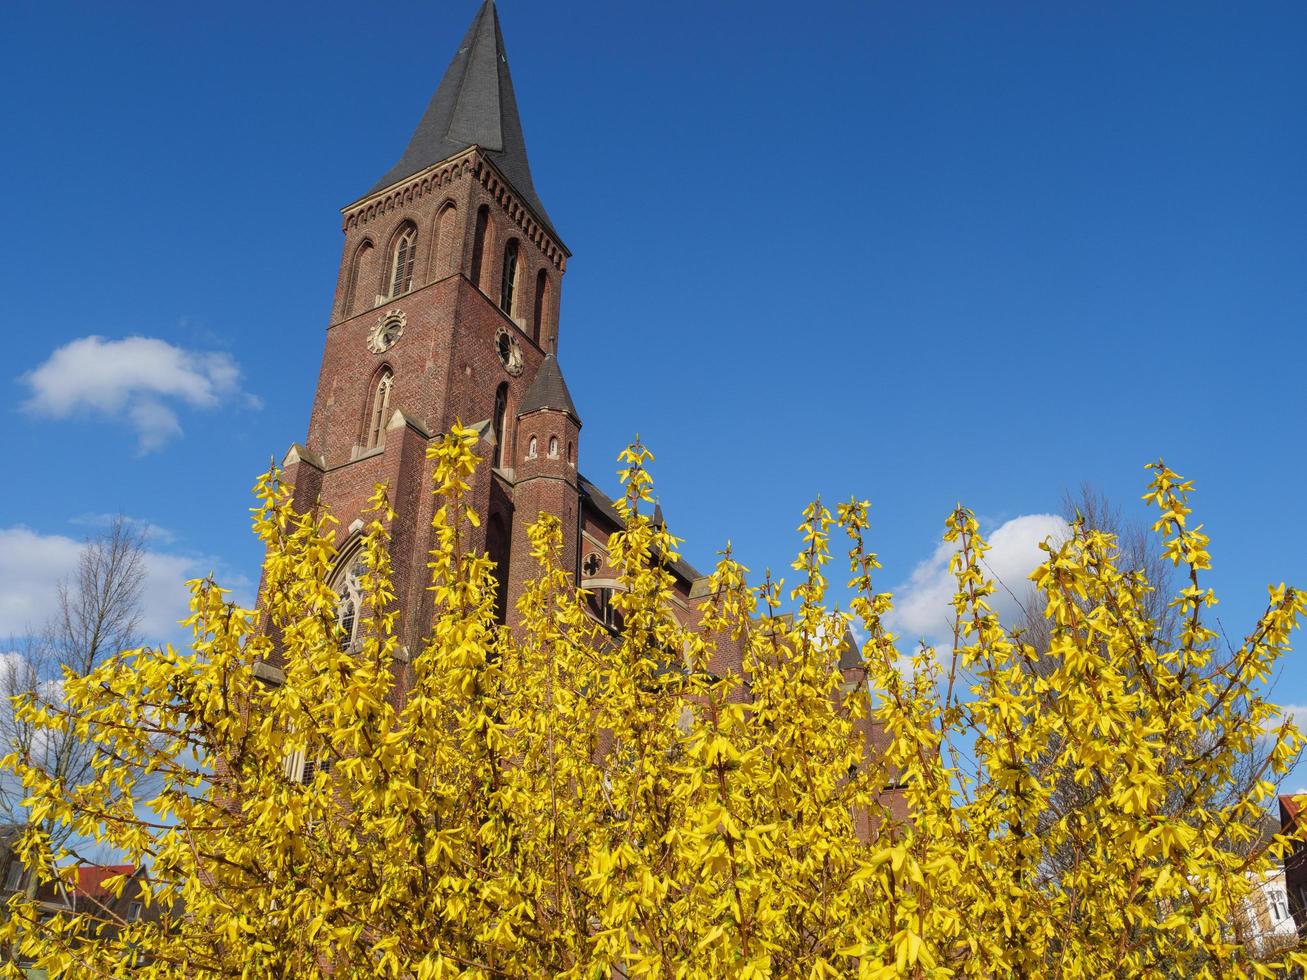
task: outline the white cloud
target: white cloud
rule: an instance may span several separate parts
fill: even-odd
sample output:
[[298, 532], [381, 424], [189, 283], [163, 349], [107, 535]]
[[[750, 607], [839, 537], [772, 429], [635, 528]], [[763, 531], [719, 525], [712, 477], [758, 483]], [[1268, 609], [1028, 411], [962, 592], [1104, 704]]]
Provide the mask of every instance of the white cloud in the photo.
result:
[[154, 451], [183, 431], [175, 406], [179, 404], [198, 410], [211, 410], [234, 401], [257, 407], [258, 400], [240, 391], [240, 367], [228, 353], [185, 350], [156, 338], [136, 337], [112, 341], [95, 335], [76, 339], [55, 350], [47, 360], [21, 378], [32, 392], [23, 408], [35, 415], [60, 420], [87, 413], [126, 421], [136, 430], [140, 452]]
[[[57, 582], [73, 574], [84, 543], [65, 536], [42, 534], [22, 526], [0, 528], [0, 580], [6, 584], [0, 591], [0, 637], [22, 636], [39, 627], [55, 610]], [[185, 585], [186, 580], [208, 574], [216, 563], [199, 557], [149, 550], [144, 555], [145, 576], [141, 628], [143, 640], [150, 643], [175, 639], [179, 633], [177, 622], [187, 614], [188, 595]], [[229, 576], [225, 584], [243, 594], [251, 591], [249, 580], [239, 576]]]
[[1307, 705], [1299, 705], [1290, 704], [1279, 706], [1278, 713], [1267, 721], [1266, 726], [1267, 731], [1275, 731], [1282, 725], [1286, 717], [1302, 732], [1307, 733]]
[[[985, 537], [992, 548], [985, 556], [984, 573], [995, 580], [996, 592], [988, 601], [1004, 623], [1010, 625], [1018, 620], [1030, 588], [1027, 576], [1046, 558], [1038, 544], [1050, 538], [1065, 540], [1069, 527], [1062, 518], [1051, 514], [1022, 515], [1004, 523]], [[908, 643], [920, 638], [939, 644], [951, 642], [953, 618], [951, 599], [956, 590], [955, 580], [949, 570], [949, 561], [957, 549], [954, 543], [941, 542], [931, 557], [917, 565], [908, 580], [894, 588], [895, 607], [890, 620], [893, 627]]]

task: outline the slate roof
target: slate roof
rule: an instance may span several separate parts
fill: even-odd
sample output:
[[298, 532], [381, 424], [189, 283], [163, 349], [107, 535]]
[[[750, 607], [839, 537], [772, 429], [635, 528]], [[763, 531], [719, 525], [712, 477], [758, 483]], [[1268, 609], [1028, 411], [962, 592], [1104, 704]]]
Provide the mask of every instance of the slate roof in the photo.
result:
[[534, 188], [501, 30], [494, 1], [485, 0], [447, 69], [402, 157], [367, 194], [371, 194], [476, 145], [495, 164], [546, 228], [557, 238], [547, 213]]
[[524, 396], [518, 415], [523, 416], [532, 412], [547, 409], [567, 412], [580, 425], [581, 421], [569, 392], [556, 357], [552, 354], [547, 354]]
[[838, 665], [841, 671], [861, 668], [863, 664], [861, 652], [856, 639], [851, 629], [846, 629]]
[[[582, 475], [578, 474], [579, 485], [583, 499], [617, 528], [624, 528], [624, 523], [613, 502], [607, 495]], [[703, 577], [689, 562], [679, 557], [676, 561], [669, 563], [670, 570], [689, 584]]]

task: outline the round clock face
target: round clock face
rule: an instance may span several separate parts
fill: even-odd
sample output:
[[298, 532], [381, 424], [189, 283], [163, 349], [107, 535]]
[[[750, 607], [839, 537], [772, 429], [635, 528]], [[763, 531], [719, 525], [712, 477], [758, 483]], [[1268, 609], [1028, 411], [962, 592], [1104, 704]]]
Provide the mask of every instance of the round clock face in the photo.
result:
[[392, 310], [382, 315], [371, 333], [368, 343], [368, 349], [374, 353], [381, 353], [391, 348], [399, 340], [406, 323], [403, 313], [397, 310]]
[[524, 358], [519, 344], [514, 336], [505, 328], [501, 327], [497, 332], [495, 339], [496, 352], [506, 371], [511, 375], [516, 376], [521, 374], [524, 367]]

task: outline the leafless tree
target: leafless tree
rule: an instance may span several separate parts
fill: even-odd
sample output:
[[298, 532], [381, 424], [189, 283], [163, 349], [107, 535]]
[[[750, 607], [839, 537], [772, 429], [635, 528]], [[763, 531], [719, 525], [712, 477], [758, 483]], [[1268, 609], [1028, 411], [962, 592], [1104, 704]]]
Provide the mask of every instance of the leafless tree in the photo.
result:
[[[101, 532], [87, 539], [80, 553], [76, 569], [56, 587], [54, 613], [16, 644], [0, 665], [0, 755], [16, 752], [53, 777], [72, 785], [90, 776], [92, 748], [70, 732], [50, 738], [15, 716], [13, 699], [28, 696], [40, 703], [59, 704], [64, 672], [85, 676], [108, 657], [139, 644], [145, 578], [146, 530], [119, 515]], [[19, 826], [26, 826], [22, 786], [0, 780], [0, 818]]]
[[[1124, 519], [1120, 508], [1088, 484], [1064, 497], [1064, 515], [1068, 522], [1082, 521], [1088, 529], [1114, 534], [1119, 550], [1119, 564], [1124, 570], [1140, 572], [1153, 590], [1144, 597], [1142, 612], [1151, 626], [1151, 635], [1141, 638], [1154, 648], [1164, 650], [1178, 645], [1182, 625], [1170, 604], [1177, 584], [1175, 567], [1163, 556], [1159, 540], [1147, 522]], [[1045, 771], [1044, 777], [1051, 780], [1052, 796], [1040, 828], [1042, 832], [1067, 816], [1087, 806], [1099, 788], [1092, 782], [1077, 782], [1071, 772]], [[1033, 646], [1038, 655], [1029, 666], [1037, 674], [1049, 674], [1059, 666], [1050, 652], [1051, 628], [1032, 592], [1019, 631], [1022, 639]], [[1245, 797], [1254, 783], [1265, 776], [1265, 763], [1268, 746], [1258, 746], [1232, 760], [1229, 782], [1215, 789], [1222, 803]], [[1065, 853], [1051, 853], [1043, 872], [1058, 878], [1075, 864], [1076, 856], [1069, 850]], [[1215, 675], [1227, 665], [1235, 650], [1218, 651], [1207, 668]], [[1244, 846], [1255, 849], [1264, 846], [1269, 837], [1260, 829]], [[1176, 797], [1165, 804], [1176, 811], [1184, 809], [1187, 802]], [[1208, 734], [1213, 752], [1220, 747], [1221, 733]], [[1056, 745], [1050, 750], [1050, 760], [1058, 754]], [[1194, 751], [1201, 754], [1205, 748], [1199, 744]]]

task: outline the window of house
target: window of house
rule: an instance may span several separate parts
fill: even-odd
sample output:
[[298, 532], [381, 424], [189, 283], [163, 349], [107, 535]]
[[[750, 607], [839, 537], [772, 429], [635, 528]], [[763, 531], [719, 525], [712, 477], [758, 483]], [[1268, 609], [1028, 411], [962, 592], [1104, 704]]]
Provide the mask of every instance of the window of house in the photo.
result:
[[303, 784], [311, 783], [318, 772], [329, 773], [332, 767], [331, 758], [324, 756], [311, 755], [303, 748], [296, 748], [288, 751], [285, 758], [285, 774], [290, 781]]
[[378, 375], [374, 383], [364, 447], [371, 448], [384, 445], [385, 426], [388, 421], [388, 412], [394, 381], [393, 374], [389, 368], [384, 368]]
[[513, 306], [519, 261], [519, 239], [513, 238], [508, 241], [505, 247], [503, 269], [501, 281], [501, 290], [500, 305], [502, 310], [511, 317], [513, 313]]
[[1287, 897], [1285, 893], [1277, 889], [1271, 892], [1271, 900], [1272, 922], [1276, 924], [1288, 918], [1288, 914]]
[[4, 887], [6, 891], [15, 891], [19, 890], [23, 887], [25, 876], [25, 865], [16, 857], [11, 859], [7, 870]]
[[393, 297], [406, 292], [411, 288], [415, 261], [417, 232], [415, 227], [409, 225], [399, 234], [393, 247], [388, 294]]
[[134, 901], [129, 904], [126, 918], [128, 922], [133, 922], [139, 919], [142, 911], [142, 902]]
[[548, 456], [552, 459], [557, 459], [559, 452], [559, 445], [557, 437], [551, 437], [548, 446]]
[[538, 453], [538, 444], [537, 437], [531, 436], [528, 443], [527, 459], [532, 459], [536, 458]]

